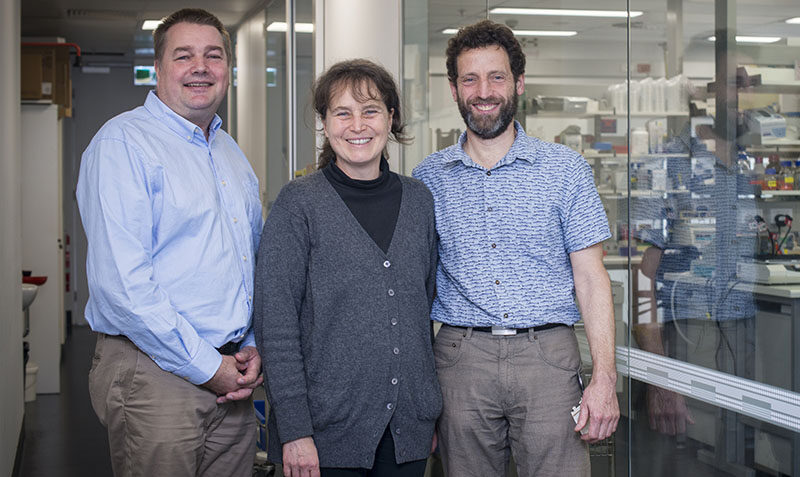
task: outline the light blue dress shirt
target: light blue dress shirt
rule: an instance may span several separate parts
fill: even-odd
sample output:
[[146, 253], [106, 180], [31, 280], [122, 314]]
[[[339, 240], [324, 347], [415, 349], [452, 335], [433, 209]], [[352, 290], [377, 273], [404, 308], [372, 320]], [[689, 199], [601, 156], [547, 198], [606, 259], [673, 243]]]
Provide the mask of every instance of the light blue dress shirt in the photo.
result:
[[550, 323], [572, 324], [581, 318], [574, 299], [574, 283], [569, 254], [600, 242], [610, 237], [607, 217], [595, 187], [591, 168], [582, 156], [564, 146], [545, 142], [527, 136], [519, 123], [515, 123], [516, 138], [508, 153], [490, 171], [475, 163], [463, 150], [466, 134], [462, 134], [457, 144], [428, 156], [412, 173], [428, 186], [434, 196], [440, 260], [437, 272], [437, 294], [431, 315], [434, 320], [457, 326], [500, 326], [512, 328], [525, 328]]
[[223, 357], [214, 349], [232, 340], [255, 345], [251, 322], [254, 263], [262, 225], [258, 183], [251, 166], [233, 139], [220, 128], [222, 122], [216, 115], [211, 124], [208, 141], [200, 128], [175, 113], [150, 92], [144, 105], [113, 118], [100, 129], [83, 154], [76, 196], [88, 241], [87, 272], [90, 295], [85, 315], [93, 330], [107, 334], [127, 336], [141, 350], [151, 356], [160, 367], [199, 385], [213, 377]]

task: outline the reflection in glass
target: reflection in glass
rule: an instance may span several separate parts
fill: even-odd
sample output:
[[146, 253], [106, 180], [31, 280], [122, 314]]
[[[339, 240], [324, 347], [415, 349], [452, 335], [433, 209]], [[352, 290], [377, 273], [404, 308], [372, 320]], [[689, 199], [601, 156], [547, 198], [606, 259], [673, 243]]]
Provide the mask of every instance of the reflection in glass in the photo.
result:
[[[616, 436], [616, 475], [724, 475], [800, 475], [800, 421], [778, 409], [800, 414], [800, 266], [800, 234], [791, 222], [800, 212], [800, 79], [796, 72], [800, 29], [784, 20], [798, 16], [788, 2], [662, 0], [654, 2], [630, 2], [631, 18], [566, 17], [500, 13], [507, 7], [562, 9], [625, 10], [628, 2], [514, 2], [482, 0], [463, 2], [457, 11], [446, 1], [429, 0], [427, 39], [429, 140], [425, 153], [454, 144], [463, 127], [445, 75], [444, 54], [449, 31], [487, 17], [517, 30], [575, 31], [570, 37], [519, 36], [526, 54], [526, 91], [520, 102], [518, 118], [529, 135], [565, 144], [581, 152], [594, 170], [597, 188], [605, 204], [614, 237], [605, 244], [605, 264], [614, 282], [619, 368], [638, 365], [636, 379], [622, 379], [618, 392], [624, 417]], [[771, 43], [744, 43], [746, 37], [770, 37]], [[608, 475], [608, 466], [593, 465], [593, 475]], [[715, 53], [714, 35], [730, 42]], [[717, 84], [739, 85], [720, 96]], [[588, 347], [582, 341], [584, 364], [590, 364]], [[419, 160], [406, 157], [408, 171]], [[732, 66], [719, 75], [716, 69], [730, 62]]]

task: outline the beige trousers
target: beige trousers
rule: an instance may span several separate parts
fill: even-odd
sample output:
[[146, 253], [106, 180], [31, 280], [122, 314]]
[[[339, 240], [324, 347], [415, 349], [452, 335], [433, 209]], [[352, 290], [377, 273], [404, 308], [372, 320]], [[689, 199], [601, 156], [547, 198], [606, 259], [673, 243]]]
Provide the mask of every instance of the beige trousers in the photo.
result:
[[116, 477], [135, 477], [251, 476], [255, 451], [255, 421], [252, 399], [217, 405], [215, 394], [161, 369], [127, 338], [99, 334], [89, 376], [89, 387], [92, 404], [101, 422], [107, 427], [113, 471]]
[[511, 336], [494, 336], [489, 333], [443, 326], [437, 335], [434, 347], [437, 371], [443, 394], [443, 411], [438, 424], [439, 440], [445, 474], [450, 477], [505, 477], [512, 453], [520, 477], [547, 476], [572, 477], [588, 477], [590, 473], [588, 447], [573, 429], [575, 425], [570, 413], [571, 408], [579, 402], [581, 391], [578, 379], [581, 363], [576, 339], [573, 328], [559, 327], [537, 332], [531, 331]]

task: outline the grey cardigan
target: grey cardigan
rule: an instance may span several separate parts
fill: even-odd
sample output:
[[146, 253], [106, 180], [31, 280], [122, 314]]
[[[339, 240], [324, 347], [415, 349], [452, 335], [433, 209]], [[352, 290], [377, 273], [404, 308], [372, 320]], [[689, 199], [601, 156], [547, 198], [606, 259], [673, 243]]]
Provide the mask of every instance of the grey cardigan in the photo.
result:
[[314, 436], [321, 467], [372, 467], [378, 441], [390, 424], [398, 464], [428, 457], [435, 423], [441, 411], [442, 399], [432, 355], [429, 314], [434, 292], [437, 255], [437, 248], [432, 195], [420, 181], [401, 175], [402, 195], [399, 215], [388, 253], [384, 253], [364, 230], [320, 171], [284, 185], [265, 223], [256, 266], [254, 324], [257, 345], [263, 361], [270, 411], [268, 423], [270, 460], [280, 463], [283, 443], [307, 436]]

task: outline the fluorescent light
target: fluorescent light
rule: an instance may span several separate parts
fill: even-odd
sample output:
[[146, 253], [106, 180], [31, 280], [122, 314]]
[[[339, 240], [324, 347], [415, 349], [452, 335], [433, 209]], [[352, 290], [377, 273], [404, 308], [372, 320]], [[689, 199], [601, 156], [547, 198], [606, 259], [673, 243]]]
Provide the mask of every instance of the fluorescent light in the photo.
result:
[[153, 56], [154, 54], [154, 48], [135, 48], [134, 51], [135, 55], [140, 56]]
[[[312, 33], [314, 30], [314, 25], [311, 23], [295, 23], [295, 31], [298, 33]], [[287, 32], [287, 24], [284, 22], [273, 22], [267, 27], [267, 31], [272, 32]]]
[[[624, 18], [628, 16], [628, 11], [612, 10], [586, 10], [564, 9], [517, 8], [510, 8], [498, 7], [490, 9], [489, 13], [493, 14], [518, 15], [560, 16], [600, 17], [611, 18]], [[641, 11], [630, 11], [630, 17], [638, 17], [644, 13]]]
[[155, 30], [161, 22], [161, 20], [145, 20], [142, 26], [142, 30]]
[[[781, 40], [781, 37], [770, 37], [748, 36], [741, 36], [737, 35], [735, 38], [737, 43], [773, 43]], [[717, 37], [711, 36], [707, 38], [710, 41], [715, 41]]]
[[518, 36], [540, 36], [563, 37], [569, 37], [577, 35], [577, 31], [548, 31], [526, 30], [512, 30], [513, 33]]
[[800, 17], [796, 17], [788, 19], [784, 22], [791, 24], [800, 24]]
[[[512, 30], [513, 33], [518, 36], [555, 37], [568, 37], [577, 35], [577, 31], [550, 31], [544, 30], [540, 31], [536, 30]], [[448, 35], [456, 34], [458, 31], [458, 29], [452, 28], [442, 30], [442, 33]]]

